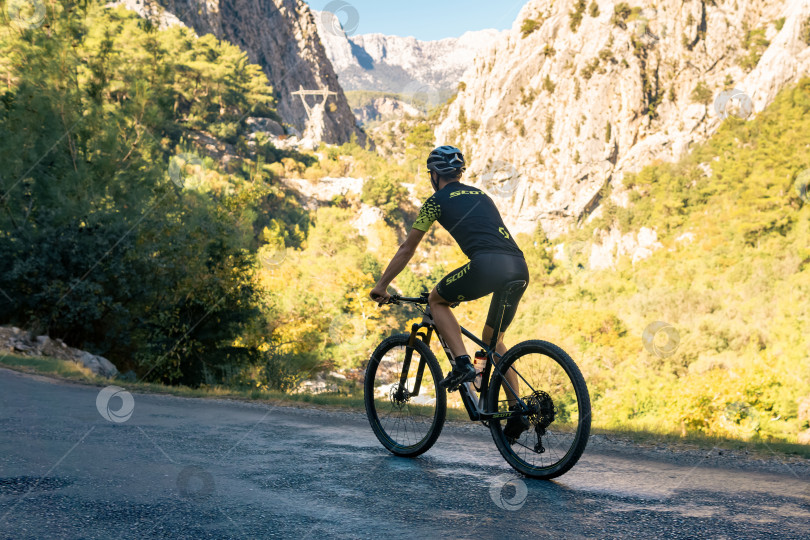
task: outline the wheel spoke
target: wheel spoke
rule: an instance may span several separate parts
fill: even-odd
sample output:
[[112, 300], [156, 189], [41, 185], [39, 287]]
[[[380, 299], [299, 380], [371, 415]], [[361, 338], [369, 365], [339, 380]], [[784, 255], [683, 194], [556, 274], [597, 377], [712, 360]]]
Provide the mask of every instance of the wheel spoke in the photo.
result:
[[[496, 386], [490, 396], [490, 406], [504, 412], [514, 400], [511, 389], [515, 389], [522, 402], [528, 409], [529, 428], [510, 444], [503, 431], [508, 423], [502, 420], [493, 421], [491, 430], [499, 449], [510, 464], [523, 473], [542, 478], [556, 476], [568, 470], [578, 459], [586, 444], [590, 423], [590, 404], [584, 381], [572, 360], [560, 349], [546, 342], [533, 341], [518, 345], [504, 357], [507, 377], [496, 377], [493, 382]], [[538, 430], [542, 447], [538, 446]]]
[[[381, 442], [393, 452], [408, 455], [420, 453], [433, 444], [444, 419], [444, 394], [437, 387], [430, 361], [419, 371], [419, 366], [423, 364], [422, 354], [428, 354], [425, 347], [419, 346], [413, 349], [407, 372], [405, 367], [407, 336], [395, 336], [393, 346], [376, 351], [367, 371], [366, 393], [369, 418]], [[418, 395], [411, 394], [414, 388], [420, 389]]]

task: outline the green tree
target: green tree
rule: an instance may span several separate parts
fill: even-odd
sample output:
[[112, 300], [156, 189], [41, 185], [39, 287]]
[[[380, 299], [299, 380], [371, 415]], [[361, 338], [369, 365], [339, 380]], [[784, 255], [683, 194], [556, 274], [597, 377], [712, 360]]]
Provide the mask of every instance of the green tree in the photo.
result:
[[707, 105], [712, 99], [712, 92], [704, 81], [699, 81], [693, 90], [690, 96], [693, 102], [702, 104]]
[[130, 11], [64, 1], [50, 3], [47, 27], [18, 31], [9, 24], [0, 25], [0, 55], [4, 72], [0, 84], [0, 157], [4, 164], [0, 229], [0, 286], [11, 300], [0, 307], [0, 320], [65, 339], [68, 344], [106, 355], [122, 369], [134, 369], [146, 379], [195, 385], [222, 381], [249, 364], [263, 363], [265, 339], [255, 328], [261, 326], [263, 294], [253, 280], [257, 209], [269, 190], [247, 182], [258, 178], [252, 173], [222, 175], [210, 159], [199, 159], [190, 147], [192, 130], [206, 130], [236, 138], [245, 130], [241, 119], [248, 114], [275, 116], [270, 88], [262, 72], [237, 48], [206, 36], [198, 39], [184, 27], [160, 31]]
[[403, 209], [406, 199], [407, 192], [401, 184], [386, 174], [377, 176], [373, 176], [369, 178], [364, 182], [361, 197], [362, 202], [380, 208], [383, 212], [387, 221], [394, 223], [402, 220], [404, 216]]

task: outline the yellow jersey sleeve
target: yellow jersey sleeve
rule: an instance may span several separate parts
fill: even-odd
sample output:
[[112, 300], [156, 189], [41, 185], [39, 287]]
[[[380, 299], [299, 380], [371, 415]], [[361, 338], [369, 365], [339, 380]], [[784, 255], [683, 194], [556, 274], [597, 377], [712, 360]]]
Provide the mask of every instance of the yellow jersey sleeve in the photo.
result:
[[425, 232], [427, 232], [434, 221], [438, 220], [441, 214], [441, 208], [431, 195], [431, 197], [427, 199], [421, 208], [412, 228]]

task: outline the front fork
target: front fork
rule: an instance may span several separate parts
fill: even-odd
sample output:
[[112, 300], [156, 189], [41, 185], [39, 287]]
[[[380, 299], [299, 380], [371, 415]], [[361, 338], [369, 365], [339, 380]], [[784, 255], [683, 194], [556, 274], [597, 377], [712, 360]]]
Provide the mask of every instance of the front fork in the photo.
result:
[[[429, 343], [433, 330], [433, 328], [424, 324], [413, 323], [411, 332], [406, 349], [405, 358], [400, 379], [399, 389], [405, 388], [412, 358], [413, 352], [415, 348], [414, 344], [417, 339], [421, 339], [429, 348]], [[416, 374], [414, 387], [409, 394], [415, 396], [419, 395], [422, 379], [427, 362], [426, 357], [421, 357], [419, 363]], [[427, 333], [418, 331], [423, 327], [427, 329]]]

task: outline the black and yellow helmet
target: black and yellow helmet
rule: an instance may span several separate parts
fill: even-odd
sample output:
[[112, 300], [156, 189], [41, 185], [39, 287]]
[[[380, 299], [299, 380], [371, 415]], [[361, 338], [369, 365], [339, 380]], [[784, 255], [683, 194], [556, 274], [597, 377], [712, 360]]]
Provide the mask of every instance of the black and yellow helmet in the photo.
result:
[[465, 161], [462, 152], [456, 147], [447, 145], [443, 145], [432, 150], [427, 159], [427, 166], [429, 170], [434, 171], [441, 176], [452, 176], [465, 171], [466, 167]]

